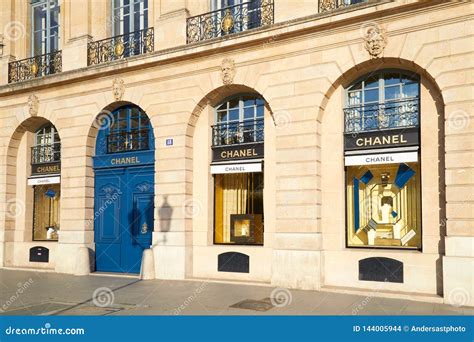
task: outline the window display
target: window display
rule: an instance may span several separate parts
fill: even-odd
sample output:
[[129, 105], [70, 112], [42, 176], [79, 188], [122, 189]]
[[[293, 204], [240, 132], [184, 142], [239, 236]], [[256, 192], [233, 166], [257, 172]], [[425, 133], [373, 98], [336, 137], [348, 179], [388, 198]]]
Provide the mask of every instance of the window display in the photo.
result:
[[401, 163], [401, 164], [350, 166], [346, 169], [347, 228], [348, 246], [357, 247], [376, 247], [421, 248], [421, 211], [419, 163]]
[[52, 184], [48, 185], [38, 185], [34, 187], [34, 208], [33, 231], [33, 240], [45, 240], [58, 241], [59, 222], [60, 198], [60, 184]]
[[254, 244], [259, 245], [263, 244], [263, 173], [238, 173], [234, 174], [219, 174], [215, 175], [215, 227], [214, 242], [222, 244]]

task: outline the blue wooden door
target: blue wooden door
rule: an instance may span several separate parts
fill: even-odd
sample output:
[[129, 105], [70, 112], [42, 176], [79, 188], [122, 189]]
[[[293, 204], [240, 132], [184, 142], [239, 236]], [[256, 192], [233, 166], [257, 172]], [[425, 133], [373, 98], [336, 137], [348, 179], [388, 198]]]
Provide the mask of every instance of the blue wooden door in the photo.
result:
[[129, 273], [139, 273], [140, 269], [143, 250], [151, 247], [153, 226], [154, 196], [154, 172], [153, 167], [145, 167], [132, 167], [96, 170], [95, 175], [95, 217], [96, 267], [97, 271]]

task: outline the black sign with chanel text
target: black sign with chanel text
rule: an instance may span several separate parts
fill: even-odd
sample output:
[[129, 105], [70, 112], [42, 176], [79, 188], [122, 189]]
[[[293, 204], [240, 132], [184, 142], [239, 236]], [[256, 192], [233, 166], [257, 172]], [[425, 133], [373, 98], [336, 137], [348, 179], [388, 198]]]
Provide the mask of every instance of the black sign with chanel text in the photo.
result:
[[212, 149], [212, 157], [213, 161], [227, 161], [249, 159], [263, 158], [264, 154], [264, 143], [255, 143], [257, 144], [237, 145], [233, 145], [214, 147]]
[[394, 147], [415, 146], [419, 145], [419, 128], [415, 127], [416, 128], [395, 129], [371, 132], [353, 133], [348, 133], [344, 134], [344, 147], [345, 151], [370, 149]]
[[60, 166], [60, 162], [55, 162], [53, 163], [33, 164], [30, 166], [32, 167], [31, 172], [33, 175], [36, 174], [59, 174], [61, 169]]

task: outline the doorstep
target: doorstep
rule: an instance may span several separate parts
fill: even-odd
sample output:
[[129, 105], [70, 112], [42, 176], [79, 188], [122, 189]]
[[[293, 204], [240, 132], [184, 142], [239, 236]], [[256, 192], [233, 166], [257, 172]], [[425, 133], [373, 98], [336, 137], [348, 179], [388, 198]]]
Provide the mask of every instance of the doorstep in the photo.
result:
[[96, 276], [109, 277], [123, 278], [140, 279], [140, 274], [130, 273], [123, 273], [105, 272], [92, 272], [88, 275], [92, 276]]
[[326, 292], [337, 293], [359, 295], [371, 297], [379, 297], [388, 298], [401, 299], [424, 302], [437, 303], [444, 303], [444, 300], [442, 296], [430, 294], [418, 293], [411, 293], [394, 291], [380, 290], [373, 290], [358, 288], [351, 287], [329, 286], [322, 286], [320, 292]]

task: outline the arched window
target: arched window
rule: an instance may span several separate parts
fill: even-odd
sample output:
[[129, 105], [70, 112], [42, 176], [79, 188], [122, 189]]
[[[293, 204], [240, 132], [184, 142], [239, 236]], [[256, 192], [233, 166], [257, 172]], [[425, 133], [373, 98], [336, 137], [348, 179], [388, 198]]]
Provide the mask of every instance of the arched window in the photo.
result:
[[215, 108], [215, 123], [212, 127], [213, 137], [213, 161], [211, 165], [211, 171], [214, 175], [214, 244], [230, 244], [263, 245], [264, 218], [263, 211], [264, 207], [263, 202], [264, 178], [263, 168], [264, 136], [264, 109], [265, 103], [263, 99], [254, 95], [244, 94], [227, 99]]
[[345, 114], [344, 157], [346, 180], [346, 207], [347, 247], [369, 247], [407, 249], [421, 249], [421, 183], [419, 157], [420, 152], [419, 139], [419, 118], [420, 80], [418, 75], [398, 70], [383, 70], [363, 76], [346, 89], [344, 116]]
[[234, 97], [224, 102], [215, 108], [215, 120], [216, 124], [213, 127], [213, 146], [261, 142], [264, 140], [264, 124], [263, 120], [264, 112], [264, 99], [250, 95], [242, 95], [244, 96]]
[[106, 130], [107, 153], [113, 153], [131, 151], [146, 150], [150, 148], [150, 143], [152, 131], [149, 119], [145, 112], [140, 109], [138, 106], [128, 105], [116, 109], [112, 114], [108, 123], [109, 125]]
[[34, 182], [33, 238], [33, 241], [39, 241], [46, 240], [57, 241], [58, 237], [60, 218], [60, 187], [59, 180], [61, 152], [61, 144], [58, 132], [52, 124], [47, 124], [38, 129], [35, 133], [35, 140], [31, 155], [31, 170], [32, 176], [30, 180], [39, 182]]
[[61, 145], [59, 135], [56, 129], [51, 123], [42, 127], [35, 132], [35, 143], [32, 149], [32, 164], [47, 163], [55, 162], [60, 161], [60, 149]]
[[345, 106], [344, 112], [345, 116], [345, 133], [351, 133], [362, 132], [396, 128], [415, 127], [419, 125], [419, 79], [418, 75], [396, 70], [384, 70], [377, 73], [366, 75], [354, 83], [346, 89]]

